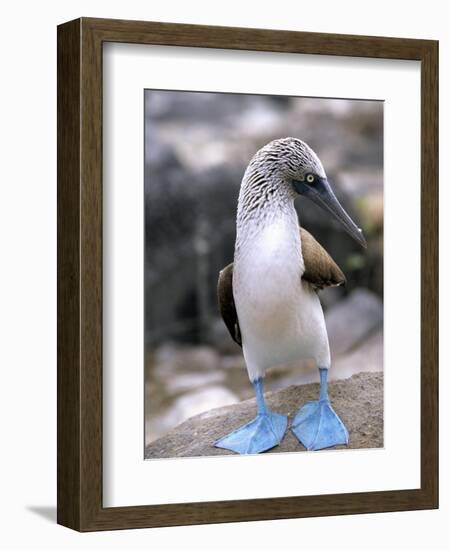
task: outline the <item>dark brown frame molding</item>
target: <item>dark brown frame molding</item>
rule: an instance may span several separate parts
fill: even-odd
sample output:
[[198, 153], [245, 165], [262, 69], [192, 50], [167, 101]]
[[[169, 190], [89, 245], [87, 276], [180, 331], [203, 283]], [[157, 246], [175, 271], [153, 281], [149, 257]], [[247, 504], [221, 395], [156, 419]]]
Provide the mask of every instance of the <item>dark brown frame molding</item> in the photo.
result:
[[[427, 509], [438, 508], [438, 137], [438, 41], [359, 36], [115, 20], [82, 18], [58, 26], [58, 390], [58, 523], [80, 531], [165, 526]], [[235, 501], [104, 508], [102, 502], [102, 46], [103, 42], [118, 42], [277, 52], [414, 60], [421, 61], [421, 261], [421, 489], [259, 499]]]

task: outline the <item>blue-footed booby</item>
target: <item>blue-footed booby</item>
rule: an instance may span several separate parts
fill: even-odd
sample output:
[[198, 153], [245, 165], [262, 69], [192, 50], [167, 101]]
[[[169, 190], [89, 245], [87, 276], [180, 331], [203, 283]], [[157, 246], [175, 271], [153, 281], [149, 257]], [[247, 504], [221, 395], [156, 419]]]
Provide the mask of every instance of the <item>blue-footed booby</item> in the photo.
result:
[[297, 413], [292, 424], [292, 432], [309, 451], [349, 443], [348, 431], [330, 404], [327, 388], [327, 376], [331, 363], [329, 344], [323, 312], [317, 291], [325, 287], [345, 284], [344, 274], [330, 256], [311, 234], [302, 229], [293, 203], [298, 196], [309, 198], [340, 221], [349, 235], [366, 248], [366, 242], [362, 233], [342, 207], [333, 192], [320, 159], [308, 145], [299, 139], [288, 137], [270, 142], [256, 153], [250, 162], [242, 179], [237, 208], [237, 228], [234, 261], [220, 272], [218, 283], [219, 306], [224, 321], [232, 337], [242, 348], [248, 374], [256, 393], [257, 415], [253, 420], [215, 442], [215, 446], [243, 454], [252, 454], [265, 451], [279, 444], [287, 430], [287, 417], [273, 412], [266, 405], [263, 393], [263, 381], [266, 370], [279, 364], [298, 359], [313, 359], [318, 367], [320, 376], [320, 392], [318, 400], [306, 403]]

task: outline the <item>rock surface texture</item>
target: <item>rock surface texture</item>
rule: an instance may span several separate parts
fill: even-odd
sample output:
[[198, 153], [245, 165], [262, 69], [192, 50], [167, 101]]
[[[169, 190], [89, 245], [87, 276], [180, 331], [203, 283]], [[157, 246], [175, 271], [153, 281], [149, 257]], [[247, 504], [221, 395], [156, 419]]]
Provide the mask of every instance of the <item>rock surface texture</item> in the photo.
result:
[[[146, 459], [221, 455], [234, 454], [230, 451], [213, 447], [214, 441], [252, 419], [256, 411], [255, 398], [235, 404], [214, 409], [188, 419], [166, 435], [148, 445], [145, 451]], [[383, 374], [379, 372], [367, 372], [354, 375], [351, 378], [334, 382], [329, 385], [329, 392], [332, 405], [347, 427], [350, 435], [350, 442], [347, 448], [377, 448], [383, 446]], [[293, 385], [276, 392], [266, 392], [265, 396], [270, 409], [289, 416], [289, 427], [297, 410], [307, 401], [316, 399], [319, 391], [319, 384], [309, 384], [301, 386]], [[288, 428], [281, 445], [267, 452], [299, 452], [305, 450]], [[333, 448], [345, 449], [346, 445]]]

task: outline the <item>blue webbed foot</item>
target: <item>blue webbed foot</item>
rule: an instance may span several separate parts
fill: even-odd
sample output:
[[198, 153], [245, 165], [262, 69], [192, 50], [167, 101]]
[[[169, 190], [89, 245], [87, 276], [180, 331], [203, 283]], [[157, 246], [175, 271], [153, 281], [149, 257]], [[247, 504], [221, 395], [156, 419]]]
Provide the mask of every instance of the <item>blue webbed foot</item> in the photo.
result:
[[256, 418], [227, 435], [216, 441], [214, 445], [220, 448], [228, 449], [240, 454], [254, 454], [266, 451], [274, 447], [280, 443], [285, 433], [287, 426], [287, 418], [288, 417], [268, 411], [263, 413], [259, 413]]
[[328, 399], [321, 399], [321, 400], [308, 402], [299, 410], [294, 419], [292, 425], [292, 431], [307, 450], [318, 450], [342, 444], [348, 444], [349, 440], [349, 435], [345, 426], [332, 407]]

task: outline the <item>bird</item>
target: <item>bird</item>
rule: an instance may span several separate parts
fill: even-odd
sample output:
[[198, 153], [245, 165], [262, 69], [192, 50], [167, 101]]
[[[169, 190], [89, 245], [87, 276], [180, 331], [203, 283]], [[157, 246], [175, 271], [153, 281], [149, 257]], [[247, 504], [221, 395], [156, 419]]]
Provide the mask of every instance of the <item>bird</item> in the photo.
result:
[[340, 222], [348, 234], [363, 247], [367, 246], [362, 231], [344, 210], [334, 193], [319, 157], [306, 142], [294, 137], [275, 139], [258, 150], [249, 163], [242, 178], [238, 200], [236, 222], [236, 236], [233, 262], [220, 271], [217, 288], [219, 309], [224, 322], [234, 341], [241, 346], [249, 378], [256, 394], [257, 414], [254, 419], [214, 442], [214, 446], [240, 454], [258, 454], [279, 445], [287, 430], [288, 417], [270, 410], [265, 401], [263, 385], [266, 370], [283, 363], [301, 359], [313, 360], [319, 372], [320, 388], [318, 399], [307, 403], [295, 413], [291, 427], [292, 432], [307, 450], [313, 451], [349, 443], [348, 430], [330, 403], [327, 380], [331, 361], [329, 343], [323, 311], [318, 293], [322, 288], [344, 285], [346, 281], [344, 274], [326, 250], [302, 227], [295, 206], [295, 200], [300, 197], [299, 216], [305, 199], [311, 200]]

